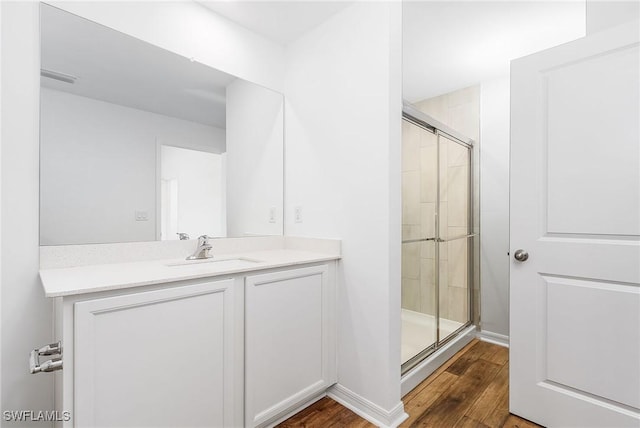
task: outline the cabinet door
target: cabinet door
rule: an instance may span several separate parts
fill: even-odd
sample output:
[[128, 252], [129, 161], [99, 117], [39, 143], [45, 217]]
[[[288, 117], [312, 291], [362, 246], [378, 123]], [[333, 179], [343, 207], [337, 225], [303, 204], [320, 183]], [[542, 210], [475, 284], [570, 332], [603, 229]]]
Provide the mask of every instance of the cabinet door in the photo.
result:
[[78, 302], [74, 306], [74, 425], [80, 427], [215, 427], [238, 425], [233, 421], [234, 373], [233, 364], [242, 363], [234, 360], [234, 279], [225, 280]]
[[263, 426], [278, 419], [309, 399], [322, 392], [335, 381], [335, 340], [333, 316], [333, 282], [329, 276], [329, 267], [324, 265], [246, 277], [245, 356], [246, 365], [245, 378], [245, 421], [247, 426]]

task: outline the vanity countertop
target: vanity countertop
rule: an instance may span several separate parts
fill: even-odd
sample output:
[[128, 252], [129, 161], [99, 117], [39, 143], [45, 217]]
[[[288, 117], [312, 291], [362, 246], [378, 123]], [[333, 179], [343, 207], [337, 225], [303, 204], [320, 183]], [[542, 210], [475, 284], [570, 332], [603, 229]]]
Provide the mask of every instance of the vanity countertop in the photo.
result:
[[40, 269], [40, 277], [46, 297], [58, 297], [128, 288], [170, 282], [235, 274], [245, 272], [340, 259], [341, 255], [296, 249], [275, 249], [218, 255], [211, 259], [186, 262], [184, 258], [176, 259], [114, 263], [60, 268]]

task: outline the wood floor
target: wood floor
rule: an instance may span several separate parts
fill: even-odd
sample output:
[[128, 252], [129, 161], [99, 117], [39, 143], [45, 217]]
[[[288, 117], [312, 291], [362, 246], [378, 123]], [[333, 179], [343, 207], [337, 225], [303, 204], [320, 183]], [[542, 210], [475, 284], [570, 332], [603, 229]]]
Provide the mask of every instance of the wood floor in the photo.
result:
[[[508, 348], [474, 340], [403, 398], [405, 411], [410, 416], [400, 427], [423, 427], [446, 428], [452, 427], [469, 428], [533, 428], [537, 425], [508, 413]], [[351, 427], [358, 428], [375, 426], [329, 398], [325, 397], [279, 425], [281, 428], [304, 427]]]

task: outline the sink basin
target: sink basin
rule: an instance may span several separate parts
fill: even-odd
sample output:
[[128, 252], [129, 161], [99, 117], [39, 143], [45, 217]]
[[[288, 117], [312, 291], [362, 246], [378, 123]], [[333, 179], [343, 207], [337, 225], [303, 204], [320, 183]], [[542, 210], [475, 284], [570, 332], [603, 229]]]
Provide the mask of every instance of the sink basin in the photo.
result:
[[199, 266], [209, 266], [221, 269], [238, 269], [252, 266], [261, 261], [257, 260], [243, 258], [223, 259], [213, 258], [207, 259], [187, 260], [169, 263], [165, 265], [169, 267], [182, 267], [198, 265]]

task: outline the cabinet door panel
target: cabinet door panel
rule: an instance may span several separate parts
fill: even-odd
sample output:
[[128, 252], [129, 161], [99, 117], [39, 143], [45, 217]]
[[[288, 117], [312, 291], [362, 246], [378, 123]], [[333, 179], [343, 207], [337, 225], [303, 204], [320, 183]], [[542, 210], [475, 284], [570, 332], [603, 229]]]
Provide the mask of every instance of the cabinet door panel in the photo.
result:
[[232, 425], [233, 370], [234, 348], [233, 280], [219, 281], [79, 302], [74, 305], [75, 321], [75, 426], [162, 427], [215, 427]]
[[330, 373], [331, 337], [329, 324], [330, 297], [327, 265], [246, 277], [246, 393], [246, 420], [249, 426], [261, 425], [272, 421], [300, 402], [330, 385], [332, 377]]

